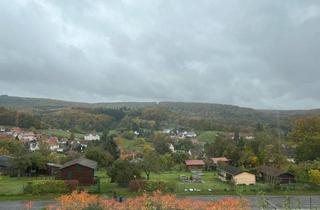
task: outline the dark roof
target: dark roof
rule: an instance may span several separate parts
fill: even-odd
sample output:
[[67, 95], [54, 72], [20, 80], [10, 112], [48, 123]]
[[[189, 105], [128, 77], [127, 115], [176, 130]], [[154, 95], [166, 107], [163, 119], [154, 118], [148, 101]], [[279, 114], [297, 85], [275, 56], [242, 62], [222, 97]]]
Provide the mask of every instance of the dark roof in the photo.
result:
[[220, 170], [224, 171], [228, 174], [229, 174], [233, 176], [241, 173], [244, 171], [242, 171], [238, 168], [233, 166], [227, 165], [219, 167]]
[[13, 157], [5, 155], [1, 155], [0, 158], [0, 166], [5, 167], [9, 167], [10, 166], [10, 162]]
[[97, 162], [95, 161], [84, 158], [80, 158], [78, 159], [77, 159], [69, 161], [62, 165], [63, 166], [59, 169], [63, 169], [68, 167], [74, 165], [78, 164], [86, 167], [91, 168], [95, 170], [97, 167]]
[[268, 166], [262, 165], [264, 166], [260, 166], [256, 168], [256, 169], [258, 173], [262, 173], [267, 175], [275, 177], [279, 176], [283, 174], [289, 174], [293, 175], [293, 174], [287, 171], [280, 169]]

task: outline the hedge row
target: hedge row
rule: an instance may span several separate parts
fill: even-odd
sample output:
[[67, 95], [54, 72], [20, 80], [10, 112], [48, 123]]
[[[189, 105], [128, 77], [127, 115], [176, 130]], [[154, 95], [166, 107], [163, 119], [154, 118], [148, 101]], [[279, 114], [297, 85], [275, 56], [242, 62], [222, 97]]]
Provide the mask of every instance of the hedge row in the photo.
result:
[[146, 191], [151, 192], [159, 190], [163, 192], [174, 192], [176, 189], [176, 184], [175, 182], [157, 181], [138, 180], [132, 180], [129, 184], [129, 186], [130, 190], [135, 192], [142, 191]]
[[66, 181], [60, 180], [40, 180], [42, 181], [34, 180], [36, 181], [31, 181], [27, 183], [27, 184], [24, 188], [24, 193], [37, 195], [44, 194], [52, 193], [56, 194], [67, 193], [71, 192], [77, 189], [78, 185], [78, 181], [76, 180], [64, 180]]

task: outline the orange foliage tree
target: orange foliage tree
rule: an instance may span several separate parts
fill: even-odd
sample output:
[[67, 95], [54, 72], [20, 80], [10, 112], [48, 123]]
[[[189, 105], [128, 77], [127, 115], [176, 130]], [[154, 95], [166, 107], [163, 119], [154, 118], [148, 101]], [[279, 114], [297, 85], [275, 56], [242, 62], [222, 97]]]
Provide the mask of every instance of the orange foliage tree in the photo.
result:
[[127, 209], [144, 210], [158, 209], [165, 210], [209, 210], [245, 210], [249, 209], [248, 201], [237, 199], [227, 198], [216, 201], [201, 201], [189, 199], [180, 199], [173, 195], [162, 194], [161, 192], [155, 192], [151, 195], [145, 194], [141, 196], [133, 198], [129, 198], [122, 202], [121, 203], [113, 199], [105, 199], [95, 195], [91, 195], [85, 192], [74, 192], [68, 195], [64, 195], [58, 198], [57, 199], [57, 206], [51, 206], [46, 209], [50, 210], [54, 209], [59, 210], [80, 210], [88, 207], [91, 205], [95, 205], [107, 210], [129, 210]]

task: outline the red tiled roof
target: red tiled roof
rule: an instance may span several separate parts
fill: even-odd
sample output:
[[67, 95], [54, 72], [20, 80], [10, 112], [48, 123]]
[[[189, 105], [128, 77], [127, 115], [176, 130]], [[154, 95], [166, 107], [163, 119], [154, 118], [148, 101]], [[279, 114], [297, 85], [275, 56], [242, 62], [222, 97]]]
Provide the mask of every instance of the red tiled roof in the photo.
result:
[[47, 143], [50, 145], [54, 145], [58, 144], [58, 138], [56, 137], [51, 137], [47, 139]]
[[197, 166], [201, 165], [205, 165], [204, 161], [202, 160], [186, 160], [185, 163], [187, 166], [192, 166], [197, 165]]

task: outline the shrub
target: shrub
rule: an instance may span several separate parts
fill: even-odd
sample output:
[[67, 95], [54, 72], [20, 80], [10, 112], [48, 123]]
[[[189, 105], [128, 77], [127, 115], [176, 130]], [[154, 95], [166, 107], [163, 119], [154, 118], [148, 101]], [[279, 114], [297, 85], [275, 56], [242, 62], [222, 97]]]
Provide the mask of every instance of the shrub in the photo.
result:
[[148, 191], [149, 192], [159, 191], [166, 192], [174, 192], [176, 188], [176, 186], [175, 182], [156, 181], [147, 181], [145, 184], [144, 190]]
[[133, 180], [132, 181], [131, 180], [129, 184], [129, 188], [131, 191], [138, 192], [144, 190], [146, 181], [144, 180]]
[[59, 194], [62, 193], [66, 193], [71, 192], [70, 189], [73, 189], [68, 187], [63, 180], [42, 180], [40, 181], [31, 181], [26, 184], [28, 185], [24, 187], [24, 193], [37, 195], [51, 193], [55, 193]]
[[137, 180], [132, 180], [129, 185], [130, 190], [136, 192], [142, 191], [144, 190], [150, 192], [160, 191], [165, 192], [174, 192], [176, 189], [176, 183], [174, 182], [156, 181]]
[[310, 182], [317, 185], [320, 185], [320, 170], [314, 169], [313, 171], [312, 169], [308, 171], [309, 179]]
[[190, 199], [177, 198], [176, 196], [172, 195], [164, 195], [158, 192], [156, 192], [151, 195], [144, 195], [133, 198], [129, 198], [125, 199], [122, 203], [118, 202], [113, 199], [106, 199], [93, 195], [83, 192], [78, 193], [74, 192], [69, 195], [64, 195], [58, 198], [56, 205], [54, 209], [71, 210], [99, 210], [103, 209], [110, 210], [116, 210], [139, 209], [179, 209], [200, 210], [211, 209], [240, 210], [249, 209], [249, 203], [245, 200], [227, 198], [216, 201], [198, 201]]
[[64, 183], [66, 187], [67, 187], [69, 192], [75, 191], [77, 189], [79, 182], [78, 180], [65, 180]]
[[172, 169], [172, 170], [177, 171], [185, 171], [186, 169], [186, 168], [185, 164], [177, 164], [173, 166]]

